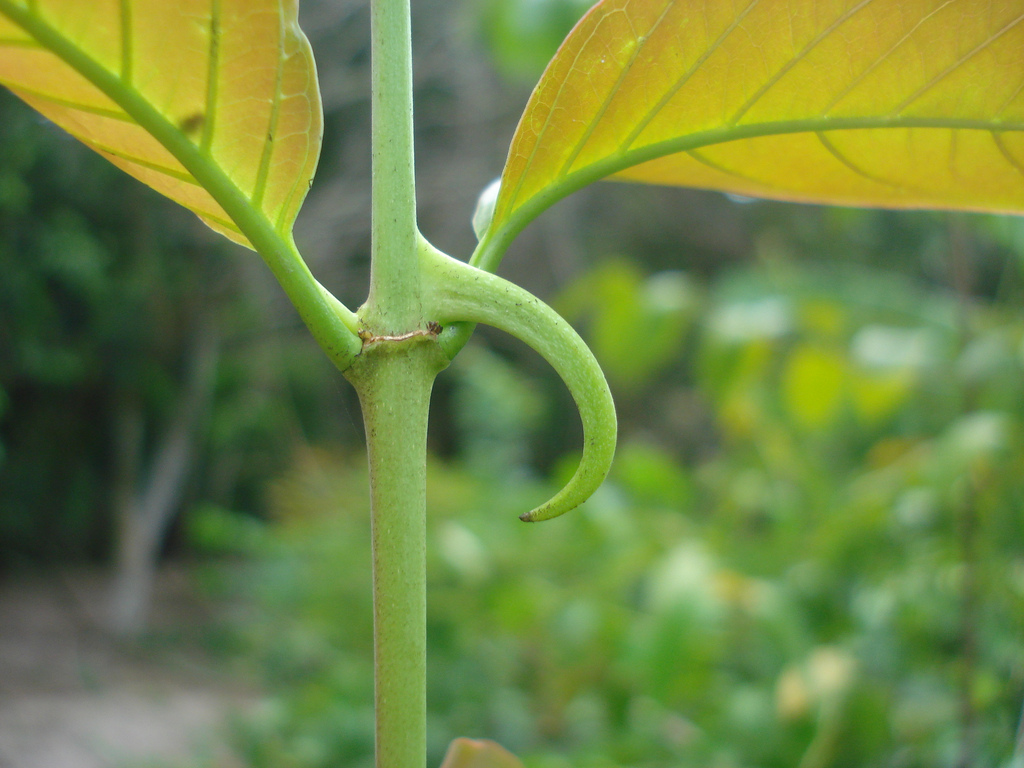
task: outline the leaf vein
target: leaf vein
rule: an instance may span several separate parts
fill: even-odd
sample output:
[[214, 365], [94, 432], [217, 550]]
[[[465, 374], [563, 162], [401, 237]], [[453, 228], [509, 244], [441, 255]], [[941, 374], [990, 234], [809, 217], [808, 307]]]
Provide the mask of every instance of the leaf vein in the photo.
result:
[[648, 31], [644, 36], [637, 36], [637, 43], [633, 52], [603, 102], [560, 170], [558, 175], [563, 176], [569, 171], [595, 130], [598, 124], [607, 111], [619, 91], [621, 85], [631, 70], [647, 41], [655, 32], [675, 5], [676, 0], [669, 0], [662, 12]]
[[283, 74], [286, 58], [286, 28], [282, 5], [278, 2], [278, 46], [275, 79], [275, 84], [270, 113], [255, 185], [251, 198], [251, 202], [254, 207], [261, 209], [269, 180], [271, 161], [275, 147], [274, 140], [279, 121], [282, 97], [282, 90]]
[[102, 153], [139, 166], [146, 169], [158, 172], [174, 179], [196, 186], [201, 186], [187, 171], [174, 169], [155, 162], [134, 156], [116, 148], [87, 139], [79, 137], [85, 144]]
[[643, 131], [668, 103], [685, 85], [690, 79], [710, 57], [739, 26], [749, 13], [755, 8], [760, 0], [752, 0], [745, 8], [709, 47], [698, 58], [690, 68], [680, 76], [669, 90], [648, 111], [636, 124], [617, 149], [619, 153], [626, 153]]
[[29, 38], [0, 38], [0, 47], [27, 48], [41, 48], [41, 45], [36, 40]]
[[913, 103], [976, 55], [984, 50], [1001, 37], [1010, 31], [1024, 20], [1024, 14], [1021, 14], [994, 34], [990, 36], [966, 54], [940, 72], [908, 97], [894, 109], [894, 114], [900, 115]]
[[208, 59], [205, 104], [205, 116], [200, 143], [200, 151], [206, 156], [210, 157], [216, 124], [220, 69], [221, 0], [211, 0], [210, 10]]
[[735, 126], [764, 96], [771, 89], [794, 67], [799, 63], [819, 44], [828, 37], [839, 27], [871, 3], [874, 0], [862, 0], [843, 13], [816, 36], [802, 49], [761, 85], [730, 119], [728, 123]]
[[990, 134], [997, 148], [1009, 164], [1024, 178], [1024, 163], [1013, 155], [1005, 144], [1001, 132], [991, 129]]
[[200, 217], [215, 223], [232, 231], [244, 236], [244, 234], [234, 222], [229, 219], [222, 218], [207, 212], [193, 211]]
[[[517, 184], [510, 194], [508, 205], [508, 210], [513, 210], [517, 199], [535, 158], [538, 149], [551, 123], [557, 105], [565, 89], [568, 78], [565, 78], [559, 86], [549, 107], [544, 123], [536, 134], [530, 154], [526, 159]], [[588, 48], [590, 42], [594, 37], [601, 21], [586, 40], [582, 42], [569, 69], [570, 73], [574, 70], [582, 55]]]
[[697, 149], [687, 150], [686, 154], [698, 162], [720, 173], [751, 183], [753, 183], [765, 188], [775, 188], [774, 186], [754, 177], [724, 166], [712, 160]]
[[19, 84], [0, 78], [0, 83], [15, 93], [24, 94], [32, 98], [46, 101], [54, 105], [120, 121], [130, 123], [134, 123], [131, 117], [124, 112], [77, 102], [33, 89], [27, 88]]
[[[283, 202], [279, 207], [278, 215], [274, 223], [279, 230], [283, 229], [286, 219], [294, 214], [293, 205], [296, 195], [300, 195], [300, 204], [301, 202], [301, 196], [308, 192], [312, 187], [313, 181], [312, 177], [306, 177], [305, 174], [294, 174], [294, 180]], [[307, 145], [308, 150], [308, 135], [305, 131], [301, 133], [306, 136]], [[309, 79], [309, 74], [307, 71], [307, 89], [310, 84]], [[303, 91], [303, 97], [308, 98]]]
[[906, 33], [846, 86], [823, 111], [823, 115], [827, 115], [832, 110], [876, 69], [880, 66], [908, 40], [912, 37], [921, 26], [935, 15], [957, 0], [946, 0], [922, 18]]
[[[829, 118], [819, 117], [800, 120], [717, 128], [684, 135], [640, 147], [625, 153], [612, 155], [571, 172], [560, 181], [533, 195], [510, 215], [502, 228], [510, 232], [517, 232], [543, 210], [573, 191], [600, 179], [612, 176], [636, 165], [672, 155], [742, 139], [824, 131], [831, 133], [848, 130], [885, 129], [936, 129], [992, 131], [992, 126], [990, 121], [971, 119], [892, 117], [875, 116], [864, 118]], [[1000, 133], [1024, 132], [1024, 121], [1000, 125]], [[495, 241], [500, 243], [505, 235], [497, 235]]]
[[121, 57], [121, 67], [120, 78], [126, 84], [131, 86], [133, 75], [132, 12], [132, 0], [120, 0], [120, 35]]
[[908, 191], [907, 187], [879, 176], [868, 171], [857, 164], [841, 151], [834, 144], [823, 131], [815, 131], [815, 136], [822, 145], [836, 160], [853, 173], [869, 181], [900, 192]]
[[1024, 89], [1024, 78], [1022, 78], [1021, 82], [1009, 97], [1005, 101], [998, 111], [995, 114], [996, 117], [1001, 116], [1021, 94]]

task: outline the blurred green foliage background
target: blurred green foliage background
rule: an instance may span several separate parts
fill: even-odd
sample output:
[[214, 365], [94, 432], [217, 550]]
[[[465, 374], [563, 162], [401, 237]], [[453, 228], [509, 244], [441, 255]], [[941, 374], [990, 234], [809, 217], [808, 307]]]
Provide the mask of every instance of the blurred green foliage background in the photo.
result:
[[[524, 233], [502, 271], [547, 299], [581, 330], [607, 372], [619, 408], [623, 442], [611, 478], [582, 511], [531, 527], [515, 520], [571, 471], [580, 429], [567, 394], [541, 361], [516, 343], [484, 329], [438, 382], [433, 416], [429, 535], [430, 765], [455, 735], [495, 738], [534, 767], [1024, 767], [1024, 684], [1024, 222], [976, 215], [838, 210], [747, 201], [688, 191], [601, 185], [563, 202]], [[194, 451], [162, 555], [194, 560], [205, 589], [242, 608], [224, 617], [219, 642], [259, 676], [268, 695], [258, 710], [239, 716], [230, 736], [237, 758], [252, 768], [372, 765], [372, 638], [366, 481], [355, 398], [314, 346], [258, 263], [51, 129], [8, 95], [0, 94], [0, 572], [10, 575], [70, 562], [108, 563], [117, 551], [117, 500], [151, 481], [164, 438], [179, 422], [198, 339], [216, 329], [216, 378], [188, 435]], [[472, 250], [469, 217], [476, 194], [496, 174], [531, 80], [586, 4], [575, 0], [417, 0], [414, 4], [422, 226], [427, 237], [456, 256]], [[367, 269], [367, 16], [361, 2], [303, 0], [303, 19], [320, 61], [327, 115], [325, 155], [297, 235], [315, 273], [350, 306], [360, 303]]]

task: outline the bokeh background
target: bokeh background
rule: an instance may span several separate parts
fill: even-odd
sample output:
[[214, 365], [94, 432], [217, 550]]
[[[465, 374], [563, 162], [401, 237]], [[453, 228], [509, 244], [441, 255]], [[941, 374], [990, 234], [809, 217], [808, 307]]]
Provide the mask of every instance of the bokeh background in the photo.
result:
[[[992, 216], [847, 210], [752, 201], [696, 191], [599, 184], [560, 203], [520, 236], [501, 271], [551, 303], [587, 338], [608, 374], [621, 418], [621, 447], [610, 480], [582, 510], [543, 525], [523, 526], [515, 516], [548, 495], [573, 468], [581, 431], [569, 395], [542, 361], [518, 342], [483, 328], [436, 384], [430, 439], [429, 764], [437, 766], [451, 737], [494, 737], [535, 768], [1024, 767], [1024, 671], [1024, 222]], [[93, 155], [5, 92], [0, 94], [0, 765], [5, 768], [130, 766], [280, 768], [372, 766], [372, 685], [368, 507], [358, 405], [349, 386], [314, 345], [261, 262]], [[442, 250], [465, 259], [475, 245], [469, 219], [478, 193], [499, 173], [518, 116], [546, 60], [588, 3], [578, 0], [414, 0], [419, 206], [422, 232]], [[369, 254], [368, 11], [356, 0], [302, 0], [302, 22], [317, 55], [327, 116], [323, 159], [297, 228], [297, 241], [317, 277], [352, 308], [365, 298]]]

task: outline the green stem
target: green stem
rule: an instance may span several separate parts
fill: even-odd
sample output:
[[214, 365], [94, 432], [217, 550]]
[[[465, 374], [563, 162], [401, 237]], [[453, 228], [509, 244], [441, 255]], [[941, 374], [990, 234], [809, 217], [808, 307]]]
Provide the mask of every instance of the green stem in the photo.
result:
[[371, 489], [375, 662], [376, 768], [424, 768], [426, 757], [426, 503], [425, 482], [427, 415], [433, 378], [448, 363], [430, 333], [400, 339], [368, 339], [361, 354], [345, 374], [358, 390], [366, 429]]
[[359, 392], [366, 431], [370, 472], [374, 595], [376, 768], [424, 768], [426, 757], [426, 432], [430, 390], [435, 376], [447, 363], [421, 311], [413, 147], [411, 28], [409, 0], [371, 0], [371, 103], [372, 115], [371, 274], [369, 297], [359, 312], [363, 350], [346, 373]]
[[369, 329], [378, 334], [402, 334], [419, 328], [423, 321], [419, 303], [420, 281], [416, 256], [417, 239], [413, 139], [413, 111], [410, 0], [373, 0], [371, 4], [372, 100], [371, 282], [368, 300], [360, 314]]

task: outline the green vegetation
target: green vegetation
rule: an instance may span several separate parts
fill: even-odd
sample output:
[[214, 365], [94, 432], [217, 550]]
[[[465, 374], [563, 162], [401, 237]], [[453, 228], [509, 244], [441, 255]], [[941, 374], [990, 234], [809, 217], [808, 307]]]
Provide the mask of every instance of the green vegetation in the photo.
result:
[[[529, 470], [528, 433], [552, 406], [541, 381], [515, 374], [504, 360], [478, 349], [453, 366], [455, 413], [474, 430], [460, 459], [432, 462], [428, 475], [429, 697], [430, 762], [439, 762], [449, 739], [459, 734], [497, 739], [533, 766], [957, 766], [1008, 766], [1021, 757], [1017, 727], [1024, 690], [1024, 587], [1019, 546], [1024, 485], [1020, 377], [1024, 370], [1024, 319], [997, 301], [970, 301], [912, 275], [786, 259], [777, 240], [771, 261], [731, 272], [688, 294], [701, 311], [687, 338], [659, 361], [662, 372], [625, 384], [617, 399], [628, 420], [612, 477], [580, 513], [551, 522], [542, 538], [515, 522], [513, 513], [545, 496], [545, 484]], [[236, 575], [256, 610], [238, 630], [276, 696], [235, 730], [238, 750], [253, 767], [372, 764], [371, 631], [363, 458], [322, 447], [302, 452], [270, 489], [271, 520], [255, 536], [235, 534], [233, 518], [206, 521], [208, 546], [246, 539], [254, 559]], [[567, 304], [616, 273], [620, 297], [603, 305], [612, 316], [675, 275], [655, 275], [630, 283], [619, 260], [580, 277], [562, 296]], [[476, 440], [503, 445], [505, 460], [479, 466]], [[880, 214], [839, 215], [848, 230], [874, 226]], [[703, 435], [684, 447], [669, 442], [682, 428]], [[1020, 291], [1017, 268], [1002, 288]]]
[[[322, 459], [338, 477], [306, 500], [302, 464], [271, 503], [271, 529], [210, 504], [193, 521], [197, 541], [246, 548], [296, 608], [298, 633], [331, 659], [346, 658], [349, 628], [364, 659], [298, 685], [241, 745], [254, 764], [369, 761], [370, 729], [377, 768], [410, 768], [441, 759], [441, 744], [460, 729], [492, 731], [538, 765], [584, 764], [965, 765], [1024, 758], [1011, 724], [1021, 682], [1015, 583], [1019, 457], [1020, 332], [1003, 308], [1020, 295], [1017, 256], [990, 288], [980, 282], [971, 249], [1016, 250], [1014, 227], [973, 235], [963, 218], [948, 219], [946, 252], [953, 295], [873, 269], [809, 268], [786, 251], [800, 238], [765, 227], [754, 242], [758, 267], [706, 280], [672, 271], [650, 275], [627, 260], [593, 261], [611, 249], [589, 228], [590, 271], [562, 297], [563, 310], [589, 330], [597, 356], [562, 317], [527, 290], [493, 273], [515, 239], [548, 207], [604, 176], [803, 202], [1023, 212], [1024, 38], [1020, 2], [887, 0], [838, 6], [793, 0], [782, 14], [768, 4], [706, 4], [700, 14], [673, 0], [600, 0], [568, 35], [527, 102], [489, 212], [473, 217], [479, 243], [453, 260], [420, 233], [414, 162], [412, 27], [408, 0], [370, 0], [369, 294], [354, 312], [314, 277], [291, 232], [320, 154], [323, 124], [319, 83], [295, 0], [221, 0], [194, 14], [151, 0], [108, 7], [40, 0], [0, 0], [0, 81], [42, 114], [233, 241], [257, 251], [321, 349], [357, 392], [366, 434], [370, 530], [337, 532], [356, 518], [315, 513], [321, 505], [357, 508], [343, 461]], [[218, 394], [222, 319], [194, 319], [174, 350], [175, 383], [158, 392], [132, 367], [114, 412], [112, 478], [119, 576], [111, 628], [138, 634], [157, 556], [195, 465]], [[462, 447], [511, 443], [488, 461], [452, 458], [439, 465], [439, 502], [428, 521], [427, 426], [433, 380], [465, 346], [478, 322], [506, 332], [539, 353], [565, 385], [581, 418], [582, 450], [550, 462], [560, 486], [534, 480], [520, 420], [544, 408], [545, 395], [518, 389], [497, 358], [470, 355], [456, 419], [479, 429]], [[118, 276], [106, 259], [136, 242], [109, 245], [72, 221], [57, 240], [6, 244], [4, 260], [42, 256], [43, 273], [18, 269], [11, 301], [28, 332], [60, 337], [63, 307], [45, 296], [54, 283], [85, 299], [83, 315], [103, 318], [110, 283], [141, 284], [132, 270]], [[32, 341], [13, 359], [36, 379], [79, 380], [95, 339], [115, 345], [131, 314], [85, 335], [85, 350], [32, 368]], [[546, 539], [479, 516], [516, 501], [526, 522], [558, 517], [591, 498], [585, 515], [555, 524]], [[354, 616], [360, 600], [293, 592], [289, 569], [316, 585], [372, 592], [372, 609]], [[815, 235], [822, 251], [879, 219], [835, 216]], [[618, 421], [608, 381], [618, 390], [627, 439], [613, 482], [598, 492], [611, 466]], [[518, 20], [491, 7], [480, 18], [492, 41]], [[4, 201], [20, 220], [33, 214], [13, 175]], [[548, 6], [536, 26], [551, 30], [575, 12], [565, 3]], [[426, 614], [428, 560], [440, 557], [433, 571], [440, 611]], [[450, 751], [446, 768], [475, 765], [475, 746]], [[20, 499], [13, 536], [24, 538], [32, 504]], [[500, 412], [507, 394], [517, 410], [489, 425], [480, 404]], [[285, 646], [280, 669], [317, 662]], [[484, 751], [483, 766], [515, 765], [511, 755]], [[883, 257], [891, 274], [897, 242], [888, 238]], [[182, 290], [205, 283], [201, 262]], [[372, 558], [348, 550], [361, 537]], [[79, 498], [74, 483], [56, 497]]]

